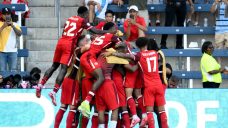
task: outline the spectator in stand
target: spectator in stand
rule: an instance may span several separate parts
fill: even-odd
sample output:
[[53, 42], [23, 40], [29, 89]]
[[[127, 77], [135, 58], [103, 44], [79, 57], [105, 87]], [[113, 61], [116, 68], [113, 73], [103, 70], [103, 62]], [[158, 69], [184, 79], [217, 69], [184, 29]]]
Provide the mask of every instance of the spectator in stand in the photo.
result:
[[1, 25], [0, 32], [0, 71], [7, 71], [7, 63], [9, 67], [9, 71], [16, 71], [17, 69], [17, 49], [16, 38], [20, 36], [21, 36], [22, 32], [18, 24], [12, 22], [11, 11], [9, 8], [3, 8], [2, 11], [3, 17], [2, 15], [4, 22], [0, 21], [0, 27]]
[[139, 11], [137, 6], [133, 5], [131, 6], [130, 6], [129, 10], [129, 14], [130, 18], [126, 19], [124, 22], [124, 31], [126, 34], [126, 41], [130, 42], [131, 46], [134, 48], [136, 48], [135, 42], [138, 37], [145, 37], [145, 33], [147, 30], [146, 24], [144, 18], [138, 15], [138, 11]]
[[[228, 1], [226, 0], [214, 0], [216, 1], [212, 4], [211, 11], [211, 12], [216, 14], [216, 18], [215, 33], [215, 47], [219, 49], [228, 49], [228, 8], [227, 4], [228, 6]], [[221, 58], [218, 58], [218, 61], [221, 65]]]
[[[166, 2], [165, 19], [165, 26], [171, 26], [174, 20], [174, 19], [176, 15], [177, 26], [184, 26], [184, 23], [187, 11], [186, 0], [167, 0]], [[183, 34], [178, 34], [176, 37], [176, 49], [183, 49]], [[167, 49], [166, 45], [166, 41], [168, 36], [167, 34], [163, 34], [161, 40], [161, 49]], [[192, 0], [188, 0], [190, 4], [191, 8], [195, 8], [194, 7]]]
[[[25, 22], [26, 18], [29, 18], [30, 11], [28, 7], [28, 0], [3, 0], [2, 4], [25, 4], [25, 10], [22, 14], [21, 19], [22, 17], [21, 21], [22, 19], [22, 26], [25, 26]], [[18, 15], [17, 12], [12, 12], [17, 15]]]
[[214, 50], [214, 47], [210, 41], [205, 41], [203, 45], [201, 50], [203, 55], [202, 56], [201, 60], [200, 65], [202, 76], [202, 80], [203, 88], [219, 88], [219, 87], [222, 82], [222, 78], [221, 73], [227, 73], [228, 71], [227, 69], [225, 69], [221, 68], [221, 66], [212, 55]]
[[[160, 26], [160, 13], [155, 12], [157, 13], [155, 13], [156, 19], [155, 25], [157, 26]], [[147, 0], [147, 4], [164, 4], [159, 0]], [[148, 27], [149, 26], [153, 25], [152, 24], [152, 20], [151, 22], [152, 16], [153, 15], [149, 14], [149, 20], [150, 18], [149, 23]]]
[[[134, 5], [138, 7], [138, 14], [145, 19], [146, 25], [148, 25], [149, 21], [148, 23], [149, 19], [149, 15], [147, 7], [147, 0], [129, 0], [128, 3], [128, 4], [130, 8], [133, 4]], [[126, 18], [129, 18], [129, 16], [128, 14]]]
[[121, 0], [85, 0], [85, 3], [84, 3], [87, 7], [88, 9], [89, 7], [89, 22], [93, 25], [94, 25], [101, 20], [105, 20], [105, 13], [107, 9], [108, 4], [114, 3], [120, 5], [124, 4], [123, 3], [123, 1]]
[[179, 88], [179, 84], [180, 80], [177, 76], [173, 75], [173, 77], [172, 75], [168, 81], [168, 88]]

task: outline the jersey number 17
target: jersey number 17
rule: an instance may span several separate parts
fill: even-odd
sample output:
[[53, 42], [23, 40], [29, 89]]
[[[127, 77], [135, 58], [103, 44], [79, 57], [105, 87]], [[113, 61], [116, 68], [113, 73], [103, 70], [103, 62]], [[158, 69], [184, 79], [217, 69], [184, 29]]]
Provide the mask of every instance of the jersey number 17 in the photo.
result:
[[[157, 64], [156, 61], [157, 61], [156, 57], [148, 57], [150, 58], [146, 58], [148, 70], [148, 72], [156, 72], [156, 70], [157, 66], [156, 68]], [[153, 67], [153, 71], [152, 69]], [[151, 64], [152, 64], [152, 65], [151, 66]]]

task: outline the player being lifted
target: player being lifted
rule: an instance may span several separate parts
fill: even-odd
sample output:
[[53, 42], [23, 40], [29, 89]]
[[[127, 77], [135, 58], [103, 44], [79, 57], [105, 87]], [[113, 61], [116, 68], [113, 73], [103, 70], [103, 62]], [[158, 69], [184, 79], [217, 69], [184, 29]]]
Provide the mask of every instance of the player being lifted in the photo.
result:
[[95, 78], [96, 80], [93, 84], [91, 89], [85, 99], [81, 104], [78, 109], [81, 111], [84, 116], [88, 117], [90, 113], [90, 106], [89, 104], [95, 94], [95, 92], [103, 82], [104, 81], [104, 77], [101, 69], [100, 66], [97, 61], [97, 57], [101, 52], [103, 50], [111, 47], [114, 46], [120, 42], [120, 41], [117, 36], [113, 35], [116, 34], [116, 28], [114, 23], [113, 22], [109, 22], [104, 25], [103, 30], [110, 31], [112, 31], [112, 33], [107, 33], [99, 37], [95, 38], [95, 39], [91, 44], [91, 45], [90, 49], [81, 56], [80, 63], [85, 73], [86, 77], [88, 77]]
[[74, 48], [75, 48], [77, 42], [76, 41], [77, 39], [81, 34], [84, 29], [86, 29], [92, 32], [99, 34], [103, 34], [108, 32], [110, 31], [105, 31], [99, 30], [94, 27], [90, 26], [90, 25], [86, 20], [88, 17], [88, 10], [86, 7], [82, 6], [78, 8], [78, 15], [76, 16], [69, 17], [65, 24], [65, 26], [63, 30], [62, 36], [58, 41], [55, 51], [52, 65], [45, 73], [41, 81], [36, 90], [36, 96], [39, 98], [41, 95], [41, 90], [43, 86], [52, 75], [55, 70], [61, 65], [60, 70], [56, 79], [53, 91], [49, 93], [49, 95], [52, 99], [52, 103], [56, 106], [56, 100], [55, 95], [58, 91], [63, 81], [64, 77], [65, 76], [70, 63], [71, 63]]

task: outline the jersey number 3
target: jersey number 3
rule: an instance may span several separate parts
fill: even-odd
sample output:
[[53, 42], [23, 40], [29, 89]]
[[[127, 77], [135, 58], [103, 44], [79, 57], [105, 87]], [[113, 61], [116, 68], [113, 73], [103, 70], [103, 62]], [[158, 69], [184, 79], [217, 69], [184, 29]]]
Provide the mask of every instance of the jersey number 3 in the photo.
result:
[[[156, 72], [156, 65], [157, 67], [156, 62], [156, 57], [149, 57], [151, 58], [146, 58], [147, 63], [148, 71], [149, 72]], [[151, 71], [151, 69], [153, 66], [153, 70]], [[151, 65], [152, 62], [153, 65]]]
[[66, 26], [65, 26], [63, 35], [72, 37], [76, 35], [72, 32], [75, 30], [76, 30], [76, 24], [77, 23], [73, 22], [66, 21]]

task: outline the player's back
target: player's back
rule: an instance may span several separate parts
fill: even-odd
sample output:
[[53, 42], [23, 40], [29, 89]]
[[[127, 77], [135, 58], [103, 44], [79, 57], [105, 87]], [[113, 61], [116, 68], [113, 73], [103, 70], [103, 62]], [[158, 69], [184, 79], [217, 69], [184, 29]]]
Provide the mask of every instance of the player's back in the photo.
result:
[[62, 39], [71, 41], [75, 42], [75, 41], [81, 34], [84, 28], [83, 26], [85, 22], [84, 20], [85, 19], [79, 16], [73, 16], [69, 18], [68, 18], [66, 22], [63, 30], [62, 37], [61, 37]]
[[90, 53], [95, 56], [99, 55], [102, 50], [112, 47], [114, 44], [118, 42], [118, 38], [115, 36], [113, 35], [115, 34], [107, 33], [105, 34], [100, 36], [96, 38], [95, 39], [91, 44], [91, 46], [89, 50]]
[[106, 60], [107, 59], [102, 56], [100, 54], [97, 59], [97, 61], [101, 67], [103, 74], [106, 80], [107, 79], [111, 79], [112, 70], [114, 66], [114, 64], [108, 64]]
[[153, 84], [151, 85], [156, 85], [161, 84], [161, 81], [159, 76], [158, 67], [158, 53], [156, 51], [152, 50], [145, 50], [147, 51], [143, 51], [139, 53], [138, 53], [140, 57], [139, 62], [143, 72], [145, 86], [149, 85]]

